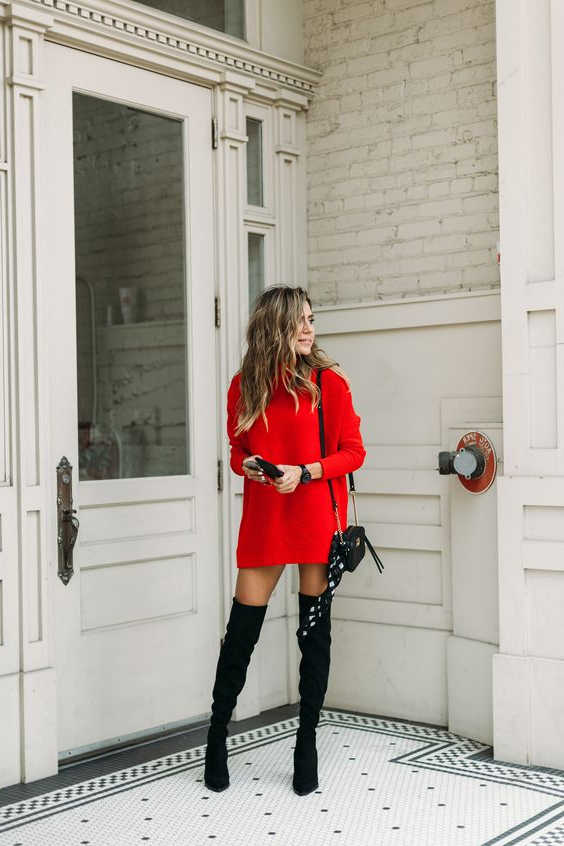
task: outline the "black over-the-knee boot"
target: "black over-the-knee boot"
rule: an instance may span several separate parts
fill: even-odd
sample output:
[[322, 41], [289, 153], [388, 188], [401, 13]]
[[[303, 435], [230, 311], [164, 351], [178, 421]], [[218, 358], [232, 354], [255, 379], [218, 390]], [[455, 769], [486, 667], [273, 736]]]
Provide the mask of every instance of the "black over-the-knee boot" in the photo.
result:
[[300, 722], [296, 735], [296, 743], [294, 751], [294, 766], [293, 787], [298, 796], [307, 794], [318, 788], [316, 729], [328, 684], [330, 663], [331, 627], [331, 603], [323, 617], [302, 636], [309, 609], [316, 598], [298, 592], [299, 602], [300, 626], [296, 633], [302, 657], [299, 666], [300, 678], [299, 682], [300, 704], [299, 718]]
[[229, 787], [226, 741], [228, 734], [227, 726], [229, 722], [239, 694], [243, 688], [251, 655], [259, 637], [268, 605], [247, 605], [239, 602], [234, 595], [230, 616], [219, 655], [213, 692], [212, 712], [207, 740], [204, 777], [205, 784], [210, 790], [221, 791]]

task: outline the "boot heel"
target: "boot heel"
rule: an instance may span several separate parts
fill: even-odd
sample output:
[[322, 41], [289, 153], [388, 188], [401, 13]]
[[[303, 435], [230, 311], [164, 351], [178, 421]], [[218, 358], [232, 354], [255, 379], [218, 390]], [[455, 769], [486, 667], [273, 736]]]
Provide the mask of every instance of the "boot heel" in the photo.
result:
[[226, 733], [220, 733], [216, 732], [210, 727], [207, 740], [205, 765], [204, 780], [206, 787], [216, 792], [220, 792], [228, 788], [230, 784], [227, 762], [228, 755], [226, 745]]
[[315, 734], [307, 736], [299, 733], [299, 728], [296, 737], [296, 745], [294, 751], [294, 767], [293, 786], [294, 792], [298, 795], [306, 795], [314, 791], [319, 787], [318, 775], [318, 759]]

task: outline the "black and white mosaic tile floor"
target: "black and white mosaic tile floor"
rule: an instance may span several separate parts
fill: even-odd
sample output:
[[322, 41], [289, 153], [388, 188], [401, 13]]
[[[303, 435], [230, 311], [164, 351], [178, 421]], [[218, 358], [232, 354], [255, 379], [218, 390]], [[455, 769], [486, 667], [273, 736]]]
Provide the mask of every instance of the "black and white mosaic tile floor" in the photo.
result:
[[0, 846], [200, 846], [214, 842], [221, 846], [253, 846], [278, 843], [287, 846], [319, 846], [332, 843], [354, 846], [508, 846], [518, 843], [529, 846], [564, 844], [564, 772], [506, 765], [491, 760], [489, 747], [436, 728], [324, 709], [317, 732], [320, 788], [309, 796], [297, 797], [292, 790], [292, 753], [298, 718], [287, 719], [228, 737], [231, 788], [219, 794], [208, 790], [202, 782], [205, 745], [187, 749], [0, 807]]

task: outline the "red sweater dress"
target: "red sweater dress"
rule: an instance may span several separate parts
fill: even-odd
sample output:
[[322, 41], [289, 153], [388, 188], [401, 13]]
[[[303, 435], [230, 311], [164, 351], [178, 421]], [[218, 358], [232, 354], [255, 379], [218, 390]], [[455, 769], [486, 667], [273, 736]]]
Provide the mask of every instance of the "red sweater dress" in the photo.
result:
[[[331, 369], [323, 369], [322, 386], [326, 457], [321, 459], [318, 409], [311, 410], [311, 396], [298, 390], [299, 408], [296, 414], [294, 399], [280, 380], [265, 411], [269, 426], [268, 432], [260, 416], [247, 431], [236, 437], [236, 405], [240, 392], [240, 373], [235, 374], [228, 391], [227, 406], [227, 432], [231, 448], [230, 465], [235, 474], [243, 475], [242, 462], [246, 457], [256, 454], [275, 464], [309, 464], [320, 461], [323, 469], [323, 476], [306, 484], [299, 484], [292, 493], [280, 493], [271, 485], [244, 478], [243, 505], [236, 555], [237, 568], [276, 565], [290, 563], [326, 563], [332, 538], [337, 527], [327, 480], [331, 478], [343, 532], [347, 525], [348, 483], [346, 474], [360, 468], [366, 455], [359, 427], [361, 419], [354, 410], [351, 393], [343, 377]], [[315, 384], [317, 371], [313, 369], [310, 378]]]

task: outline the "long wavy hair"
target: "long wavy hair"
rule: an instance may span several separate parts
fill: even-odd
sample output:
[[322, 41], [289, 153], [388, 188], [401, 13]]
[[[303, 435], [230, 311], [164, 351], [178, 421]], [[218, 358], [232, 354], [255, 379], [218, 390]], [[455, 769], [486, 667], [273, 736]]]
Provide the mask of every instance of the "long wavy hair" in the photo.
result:
[[267, 287], [257, 299], [248, 323], [246, 335], [247, 349], [241, 363], [240, 397], [236, 408], [238, 421], [235, 430], [237, 436], [250, 428], [258, 417], [262, 416], [268, 431], [268, 421], [265, 412], [280, 376], [286, 389], [294, 398], [296, 413], [299, 407], [298, 391], [304, 391], [310, 394], [312, 402], [312, 411], [317, 408], [320, 393], [316, 384], [311, 381], [312, 368], [331, 369], [337, 372], [349, 383], [346, 373], [313, 341], [309, 354], [303, 355], [296, 351], [296, 343], [300, 333], [305, 301], [311, 306], [311, 301], [305, 288], [283, 284]]

